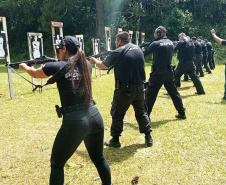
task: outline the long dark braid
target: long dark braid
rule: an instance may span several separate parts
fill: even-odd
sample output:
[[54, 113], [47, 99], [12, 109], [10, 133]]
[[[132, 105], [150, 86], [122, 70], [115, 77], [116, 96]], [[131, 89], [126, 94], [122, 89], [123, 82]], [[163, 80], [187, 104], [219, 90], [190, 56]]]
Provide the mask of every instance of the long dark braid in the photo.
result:
[[[84, 52], [79, 47], [78, 50], [76, 54], [69, 59], [70, 66], [71, 70], [72, 84], [72, 91], [77, 94], [81, 97], [84, 97], [84, 102], [83, 102], [85, 105], [90, 104], [92, 97], [91, 79], [91, 75], [86, 59]], [[75, 75], [74, 72], [76, 70], [80, 71], [79, 72], [79, 76], [76, 80], [72, 77]]]

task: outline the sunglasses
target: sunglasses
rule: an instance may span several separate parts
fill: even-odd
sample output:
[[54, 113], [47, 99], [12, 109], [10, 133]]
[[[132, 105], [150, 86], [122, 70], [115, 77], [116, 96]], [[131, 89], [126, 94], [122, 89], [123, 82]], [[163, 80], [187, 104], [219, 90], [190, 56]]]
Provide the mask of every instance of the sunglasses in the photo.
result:
[[59, 50], [64, 48], [62, 47], [60, 47], [56, 49], [56, 52], [59, 56]]

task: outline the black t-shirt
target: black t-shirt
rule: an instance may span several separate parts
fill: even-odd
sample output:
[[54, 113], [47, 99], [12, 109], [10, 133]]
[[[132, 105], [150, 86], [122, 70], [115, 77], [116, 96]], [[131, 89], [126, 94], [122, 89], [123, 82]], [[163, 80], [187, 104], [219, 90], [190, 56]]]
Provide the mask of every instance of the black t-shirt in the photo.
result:
[[[108, 56], [103, 62], [104, 65], [108, 67], [114, 66], [114, 70], [115, 80], [119, 80], [121, 84], [122, 83], [130, 83], [137, 84], [142, 83], [145, 79], [146, 78], [144, 64], [145, 64], [144, 57], [142, 50], [136, 45], [129, 43], [118, 48], [111, 52]], [[131, 46], [131, 47], [119, 62], [116, 60], [119, 55], [128, 44], [132, 45]]]
[[194, 42], [195, 46], [195, 54], [198, 55], [203, 54], [202, 49], [201, 43], [197, 41]]
[[174, 51], [177, 51], [178, 49], [178, 53], [177, 58], [180, 59], [186, 60], [188, 59], [190, 60], [194, 58], [195, 54], [195, 50], [196, 48], [194, 43], [193, 43], [191, 39], [186, 39], [179, 41], [176, 46], [175, 45]]
[[212, 51], [213, 50], [212, 43], [208, 41], [207, 44], [206, 42], [208, 52]]
[[226, 45], [226, 40], [222, 40], [222, 45]]
[[[84, 97], [79, 97], [78, 94], [72, 92], [72, 85], [71, 80], [70, 69], [67, 69], [68, 71], [65, 75], [56, 82], [59, 93], [62, 106], [65, 106], [72, 105], [84, 102]], [[63, 61], [46, 63], [42, 68], [44, 73], [48, 76], [54, 75], [56, 73], [63, 67], [64, 67], [67, 62], [67, 60]], [[74, 70], [76, 71], [73, 73], [77, 75], [74, 75], [75, 82], [76, 84], [76, 80], [79, 78], [79, 74], [80, 75], [78, 70]], [[92, 67], [91, 65], [87, 60], [88, 66], [89, 64], [90, 71], [92, 71]]]
[[171, 64], [172, 60], [173, 52], [173, 42], [170, 40], [165, 36], [164, 37], [160, 37], [154, 40], [148, 47], [145, 53], [146, 54], [153, 53], [153, 66], [157, 68], [163, 68], [167, 67]]

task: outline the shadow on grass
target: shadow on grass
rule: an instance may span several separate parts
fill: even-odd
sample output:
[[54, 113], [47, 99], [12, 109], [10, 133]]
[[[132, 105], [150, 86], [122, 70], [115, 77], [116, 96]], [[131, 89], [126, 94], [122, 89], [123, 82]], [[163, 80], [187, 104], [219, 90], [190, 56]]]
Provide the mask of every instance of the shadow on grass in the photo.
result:
[[[159, 95], [159, 97], [168, 99], [172, 99], [171, 98], [168, 94], [162, 94], [164, 95]], [[181, 94], [181, 97], [182, 99], [194, 96], [197, 96], [195, 93], [194, 94], [186, 95], [182, 96]]]
[[226, 100], [222, 98], [221, 101], [217, 102], [215, 101], [209, 102], [211, 101], [205, 102], [205, 103], [213, 105], [214, 104], [226, 104]]
[[173, 121], [175, 122], [179, 121], [183, 121], [183, 119], [179, 119], [175, 118], [176, 119], [161, 120], [162, 121], [151, 122], [151, 126], [152, 128], [156, 128], [167, 123]]
[[[136, 153], [138, 149], [145, 148], [146, 148], [145, 144], [134, 144], [126, 146], [123, 147], [123, 142], [122, 144], [121, 142], [122, 146], [121, 148], [117, 148], [109, 147], [104, 148], [104, 154], [106, 158], [107, 159], [109, 164], [114, 163], [121, 162], [126, 160], [131, 157]], [[89, 160], [89, 157], [87, 151], [78, 151], [77, 149], [76, 154], [77, 154], [81, 157], [86, 159]]]

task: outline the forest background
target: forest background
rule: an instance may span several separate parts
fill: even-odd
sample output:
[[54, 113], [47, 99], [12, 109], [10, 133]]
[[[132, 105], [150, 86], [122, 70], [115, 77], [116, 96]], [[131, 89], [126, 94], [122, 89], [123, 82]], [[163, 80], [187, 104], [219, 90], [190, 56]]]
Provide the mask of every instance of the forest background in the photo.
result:
[[53, 52], [50, 21], [63, 22], [63, 35], [74, 35], [83, 34], [84, 38], [86, 55], [92, 55], [92, 38], [101, 38], [101, 49], [105, 49], [105, 41], [104, 26], [111, 27], [112, 45], [113, 50], [115, 46], [114, 39], [118, 27], [126, 31], [130, 30], [137, 31], [143, 31], [146, 35], [145, 42], [150, 42], [153, 38], [154, 29], [160, 25], [165, 26], [168, 32], [167, 35], [171, 40], [177, 40], [177, 36], [180, 32], [184, 32], [190, 36], [201, 36], [209, 40], [213, 43], [214, 48], [218, 50], [215, 57], [217, 58], [216, 63], [222, 63], [224, 56], [224, 49], [215, 43], [210, 33], [211, 28], [217, 29], [217, 34], [222, 38], [226, 38], [226, 15], [224, 11], [226, 8], [226, 0], [60, 0], [1, 0], [0, 5], [0, 16], [6, 17], [11, 60], [11, 62], [16, 62], [29, 58], [27, 39], [27, 32], [42, 32], [44, 41], [44, 54], [48, 56], [53, 56]]

